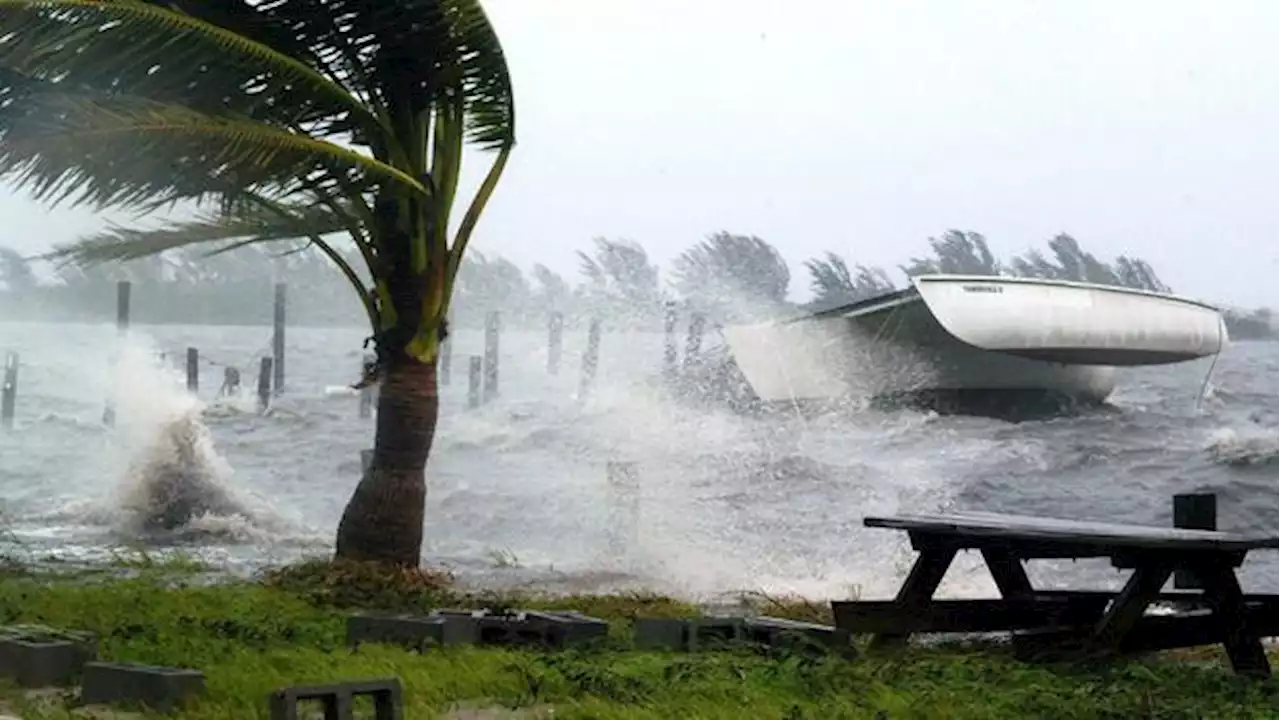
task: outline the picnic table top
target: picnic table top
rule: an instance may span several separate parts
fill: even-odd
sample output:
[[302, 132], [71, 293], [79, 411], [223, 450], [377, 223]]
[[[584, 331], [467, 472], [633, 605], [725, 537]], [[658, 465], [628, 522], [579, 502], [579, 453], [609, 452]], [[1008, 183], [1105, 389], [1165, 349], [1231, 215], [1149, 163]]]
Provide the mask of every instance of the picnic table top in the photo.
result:
[[962, 512], [947, 514], [904, 515], [884, 517], [865, 517], [864, 526], [903, 530], [916, 534], [970, 541], [976, 547], [992, 541], [1033, 542], [1104, 546], [1127, 549], [1236, 552], [1280, 547], [1280, 538], [1274, 535], [1233, 533], [1218, 531], [1195, 530], [983, 512]]

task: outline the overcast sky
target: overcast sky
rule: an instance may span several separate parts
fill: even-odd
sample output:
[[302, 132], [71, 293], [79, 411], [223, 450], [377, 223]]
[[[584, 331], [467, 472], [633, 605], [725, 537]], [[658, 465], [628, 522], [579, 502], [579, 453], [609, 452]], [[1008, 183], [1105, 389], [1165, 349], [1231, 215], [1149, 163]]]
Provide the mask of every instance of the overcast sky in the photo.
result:
[[[801, 260], [829, 249], [857, 262], [891, 267], [927, 249], [926, 238], [952, 227], [983, 232], [1002, 256], [1021, 251], [1065, 230], [1098, 255], [1135, 254], [1148, 261], [1180, 293], [1238, 305], [1276, 305], [1280, 227], [1280, 6], [1275, 0], [1170, 1], [787, 0], [490, 0], [486, 5], [504, 41], [517, 90], [519, 144], [472, 247], [505, 255], [525, 267], [539, 261], [567, 274], [576, 273], [575, 251], [599, 236], [636, 238], [663, 264], [711, 231], [756, 234], [777, 245], [793, 265], [793, 295], [808, 295]], [[25, 198], [0, 189], [6, 243], [32, 252], [96, 227], [99, 222], [85, 212], [46, 212]]]

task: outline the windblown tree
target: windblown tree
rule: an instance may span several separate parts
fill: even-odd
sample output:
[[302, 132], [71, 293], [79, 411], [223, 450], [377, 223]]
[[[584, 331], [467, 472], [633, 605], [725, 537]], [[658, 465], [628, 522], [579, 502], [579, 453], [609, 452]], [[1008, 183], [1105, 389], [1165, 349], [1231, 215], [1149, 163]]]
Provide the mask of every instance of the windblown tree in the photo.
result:
[[660, 302], [658, 266], [651, 263], [645, 250], [639, 243], [629, 239], [611, 240], [602, 237], [593, 239], [594, 250], [589, 254], [579, 250], [580, 270], [585, 280], [582, 291], [588, 304], [630, 322], [640, 322], [655, 315]]
[[883, 269], [856, 264], [852, 272], [843, 258], [829, 250], [824, 257], [807, 260], [805, 264], [811, 275], [810, 286], [815, 296], [809, 307], [816, 310], [827, 309], [869, 298], [896, 290], [895, 285]]
[[[424, 524], [425, 468], [437, 419], [436, 361], [454, 281], [469, 239], [514, 146], [514, 106], [508, 69], [496, 34], [477, 0], [0, 0], [0, 174], [41, 200], [139, 212], [178, 205], [196, 207], [195, 217], [141, 230], [118, 227], [57, 250], [56, 259], [78, 263], [135, 259], [202, 242], [222, 248], [303, 237], [333, 263], [355, 290], [371, 326], [378, 361], [362, 382], [381, 382], [373, 462], [353, 493], [337, 529], [338, 557], [418, 565]], [[464, 146], [468, 143], [496, 157], [450, 238]], [[335, 232], [350, 236], [372, 281], [367, 283], [330, 241]]]
[[971, 275], [1000, 275], [1002, 270], [1001, 264], [990, 250], [985, 237], [979, 233], [949, 230], [939, 238], [930, 237], [928, 241], [934, 257], [930, 258], [913, 258], [900, 269], [909, 277], [917, 275], [941, 273]]
[[520, 312], [527, 307], [531, 296], [529, 284], [519, 267], [509, 260], [500, 256], [489, 256], [476, 251], [465, 258], [458, 272], [455, 293], [455, 320], [460, 320], [464, 314], [470, 318], [469, 324], [478, 324], [489, 311], [496, 311], [508, 313]]
[[1109, 264], [1083, 249], [1077, 240], [1068, 234], [1060, 233], [1047, 243], [1052, 258], [1037, 250], [1031, 250], [1013, 259], [1008, 267], [1014, 275], [1122, 286], [1158, 292], [1169, 292], [1170, 288], [1160, 280], [1152, 267], [1144, 260], [1121, 255], [1113, 263]]
[[673, 265], [673, 286], [679, 294], [692, 304], [726, 319], [736, 319], [774, 310], [785, 303], [790, 279], [790, 271], [785, 260], [774, 246], [756, 236], [734, 235], [723, 231], [711, 235], [676, 258]]
[[544, 314], [556, 311], [564, 312], [568, 309], [573, 299], [572, 290], [566, 280], [560, 275], [541, 264], [535, 264], [532, 270], [533, 277], [536, 283], [536, 287], [533, 291], [534, 295], [534, 305], [540, 313]]

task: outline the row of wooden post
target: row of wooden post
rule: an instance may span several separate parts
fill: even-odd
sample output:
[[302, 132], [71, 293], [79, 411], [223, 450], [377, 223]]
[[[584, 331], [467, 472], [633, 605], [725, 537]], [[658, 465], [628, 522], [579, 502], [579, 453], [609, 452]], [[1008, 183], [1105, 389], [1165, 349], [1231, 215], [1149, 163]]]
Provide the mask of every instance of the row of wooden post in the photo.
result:
[[[272, 356], [261, 358], [260, 362], [257, 392], [260, 407], [265, 410], [269, 406], [271, 397], [283, 391], [285, 380], [285, 342], [287, 287], [283, 282], [274, 285], [273, 314]], [[127, 332], [130, 322], [131, 294], [131, 281], [118, 281], [117, 286], [117, 333], [122, 341]], [[199, 355], [197, 348], [188, 347], [186, 355], [187, 390], [194, 392], [198, 391]], [[239, 386], [239, 371], [228, 367], [224, 383], [224, 391], [230, 393], [237, 391]], [[108, 425], [113, 425], [116, 417], [114, 397], [109, 397], [104, 411], [103, 422]]]

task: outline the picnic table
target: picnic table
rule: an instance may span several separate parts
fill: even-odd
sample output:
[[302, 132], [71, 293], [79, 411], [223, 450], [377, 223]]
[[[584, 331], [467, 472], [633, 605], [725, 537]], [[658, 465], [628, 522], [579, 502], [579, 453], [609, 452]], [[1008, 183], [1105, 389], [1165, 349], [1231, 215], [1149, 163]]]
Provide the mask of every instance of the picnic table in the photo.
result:
[[[1276, 536], [1142, 526], [991, 513], [971, 512], [940, 515], [912, 515], [864, 518], [866, 527], [906, 530], [918, 557], [894, 600], [882, 602], [832, 602], [837, 626], [855, 633], [871, 633], [873, 648], [902, 644], [912, 632], [971, 632], [1014, 631], [1014, 648], [1022, 655], [1045, 656], [1114, 654], [1222, 643], [1236, 672], [1267, 677], [1271, 672], [1260, 638], [1277, 635], [1277, 595], [1244, 595], [1235, 573], [1249, 551], [1280, 547]], [[1114, 566], [1133, 570], [1120, 592], [1092, 590], [1037, 590], [1031, 586], [1022, 561], [1057, 558], [1109, 558]], [[932, 597], [958, 551], [979, 550], [1001, 596], [1000, 600], [936, 600]], [[1200, 581], [1197, 591], [1166, 593], [1161, 590], [1175, 570], [1185, 570]], [[1163, 616], [1146, 616], [1146, 610], [1156, 601], [1175, 602], [1183, 611]]]

